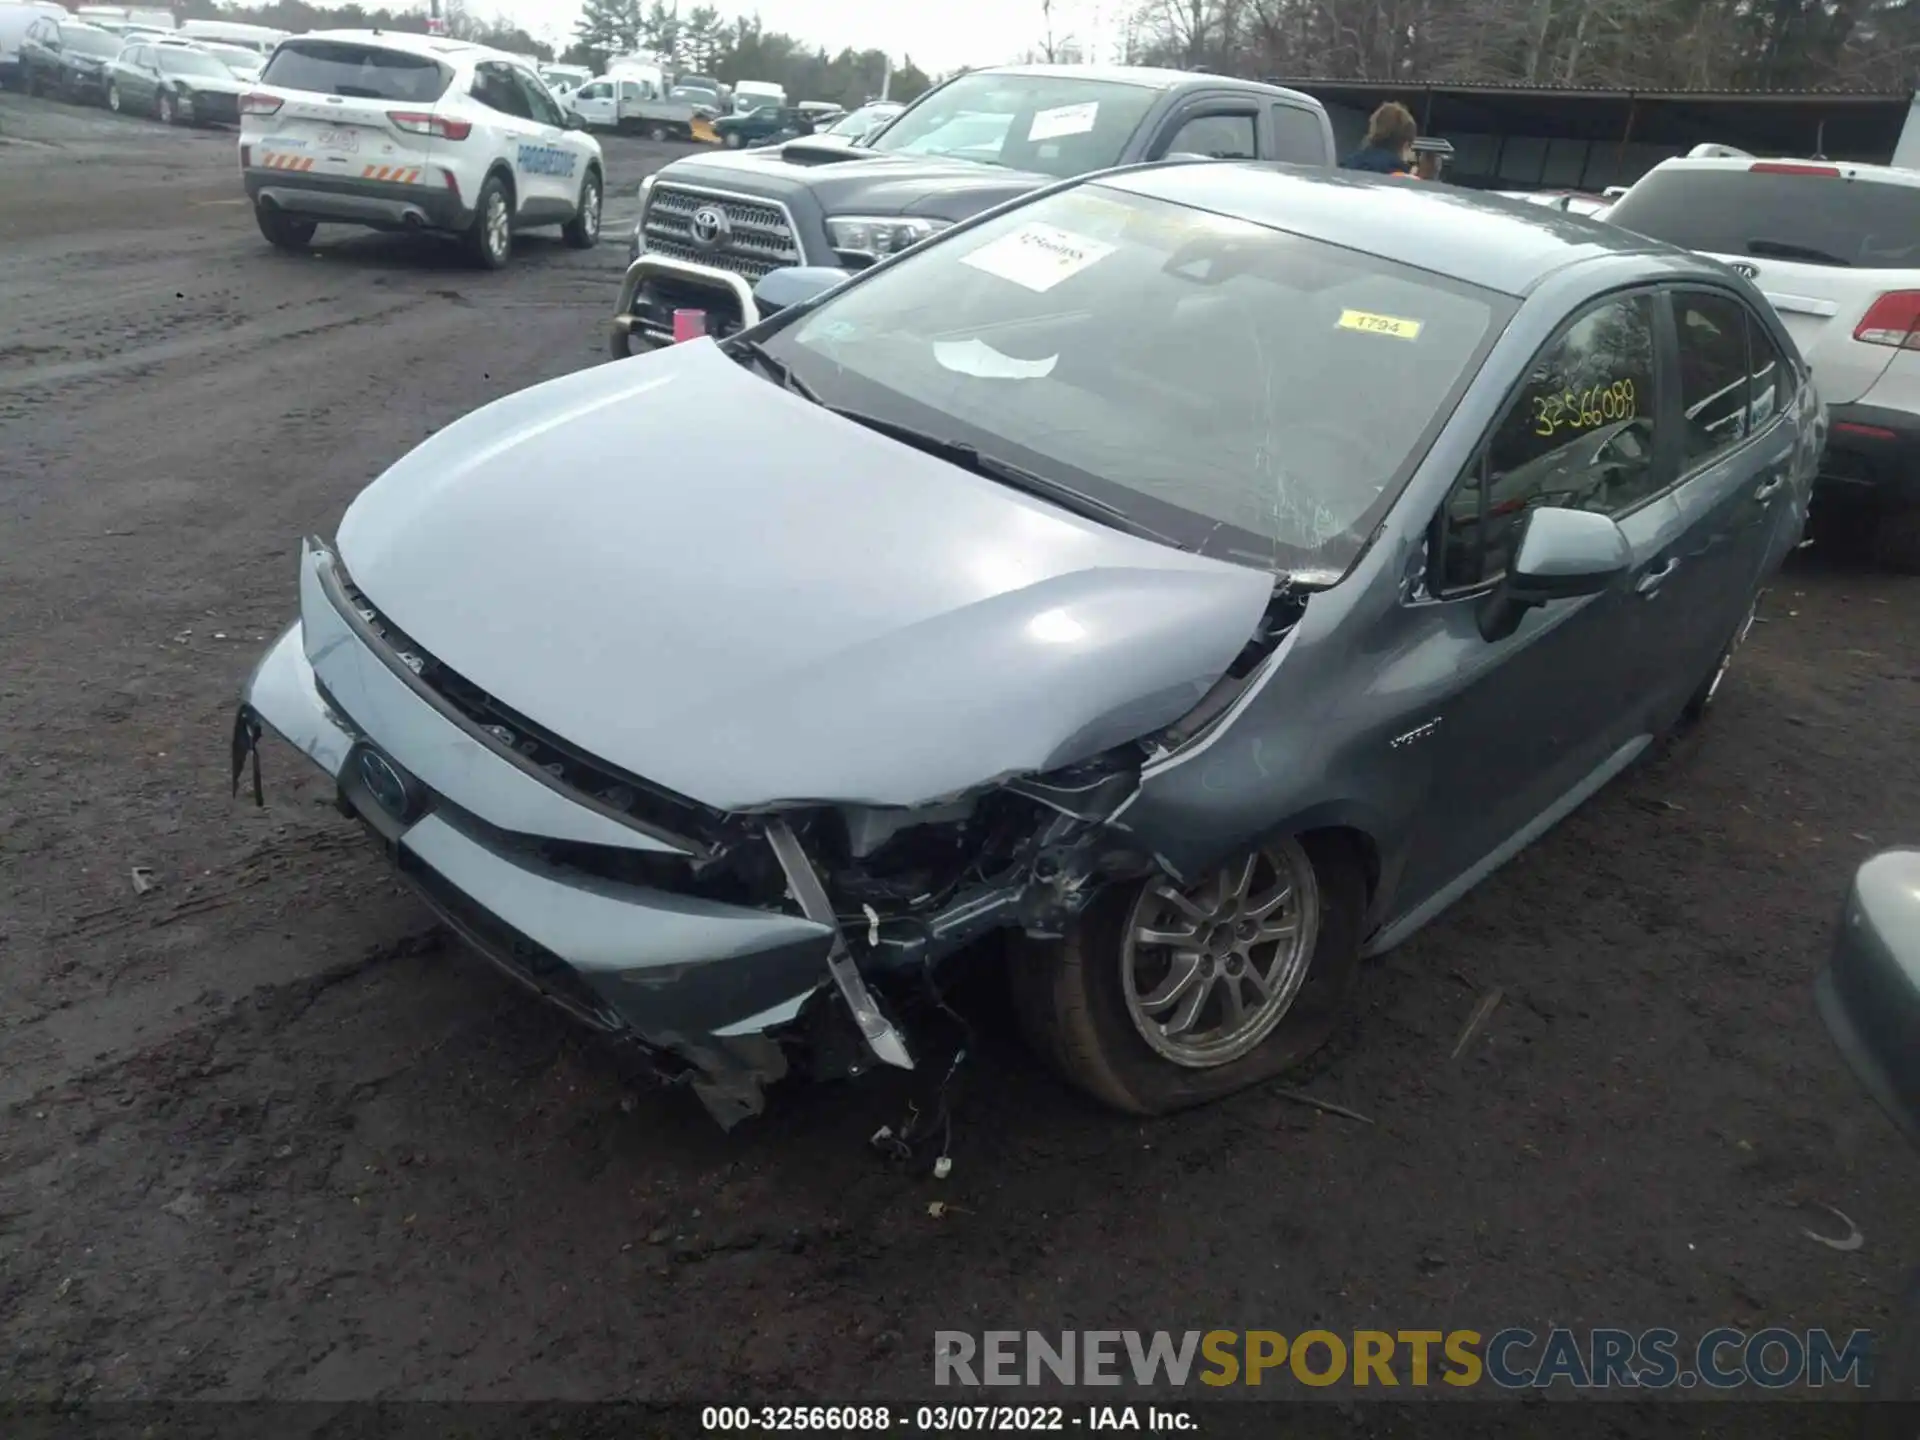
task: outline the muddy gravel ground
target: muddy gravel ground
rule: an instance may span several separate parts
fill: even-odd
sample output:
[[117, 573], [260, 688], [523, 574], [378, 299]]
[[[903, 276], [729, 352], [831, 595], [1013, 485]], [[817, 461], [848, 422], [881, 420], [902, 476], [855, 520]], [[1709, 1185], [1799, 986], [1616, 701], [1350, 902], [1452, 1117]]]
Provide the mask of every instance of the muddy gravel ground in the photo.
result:
[[[469, 272], [434, 241], [323, 230], [310, 256], [271, 252], [236, 197], [231, 135], [194, 134], [0, 99], [0, 1123], [0, 1396], [547, 1399], [926, 1396], [934, 1329], [1670, 1326], [1877, 1326], [1920, 1243], [1919, 1165], [1839, 1065], [1809, 996], [1851, 866], [1879, 845], [1920, 838], [1920, 584], [1803, 554], [1780, 582], [1709, 726], [1664, 747], [1366, 978], [1359, 1020], [1300, 1086], [1366, 1123], [1262, 1091], [1160, 1124], [1115, 1117], [1076, 1099], [1025, 1057], [988, 976], [968, 1001], [977, 1046], [954, 1086], [954, 1174], [944, 1183], [878, 1158], [865, 1138], [925, 1093], [906, 1080], [779, 1092], [767, 1116], [722, 1135], [688, 1094], [655, 1089], [628, 1060], [462, 953], [403, 890], [285, 746], [265, 752], [266, 809], [228, 800], [226, 739], [237, 685], [293, 605], [297, 537], [330, 530], [361, 485], [433, 430], [508, 390], [598, 362], [623, 247], [580, 253], [535, 236], [504, 274]], [[672, 150], [612, 141], [610, 221], [631, 213], [637, 179]], [[1448, 1057], [1475, 1003], [1497, 986], [1504, 998], [1457, 1062]], [[1802, 1227], [1842, 1231], [1834, 1206], [1867, 1237], [1851, 1254], [1812, 1242]]]

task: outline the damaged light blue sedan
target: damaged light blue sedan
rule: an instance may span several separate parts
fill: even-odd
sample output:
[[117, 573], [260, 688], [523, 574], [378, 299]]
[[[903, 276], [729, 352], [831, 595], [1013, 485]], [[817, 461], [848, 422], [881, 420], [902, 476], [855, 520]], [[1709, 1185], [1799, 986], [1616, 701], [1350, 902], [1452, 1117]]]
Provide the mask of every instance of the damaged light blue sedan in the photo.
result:
[[761, 1110], [767, 1082], [927, 1059], [914, 1016], [956, 951], [1003, 930], [1017, 1007], [1037, 1044], [1075, 1084], [1114, 1107], [1158, 1114], [1282, 1072], [1321, 1045], [1353, 996], [1360, 959], [1406, 938], [1714, 697], [1769, 578], [1799, 537], [1827, 422], [1804, 363], [1763, 297], [1728, 268], [1571, 215], [1370, 177], [1201, 161], [1153, 165], [1069, 182], [966, 223], [717, 342], [706, 338], [531, 387], [446, 427], [379, 477], [300, 559], [300, 614], [248, 680], [233, 735], [236, 784], [268, 728], [318, 764], [428, 902], [471, 946], [590, 1024], [636, 1042], [728, 1123]]

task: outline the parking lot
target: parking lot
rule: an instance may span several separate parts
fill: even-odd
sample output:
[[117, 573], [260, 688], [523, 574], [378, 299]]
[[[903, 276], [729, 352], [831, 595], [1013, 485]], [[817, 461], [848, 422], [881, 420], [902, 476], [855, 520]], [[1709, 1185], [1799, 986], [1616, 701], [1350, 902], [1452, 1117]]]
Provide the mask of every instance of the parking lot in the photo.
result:
[[[307, 256], [271, 251], [240, 198], [231, 133], [192, 133], [4, 96], [0, 98], [0, 1270], [0, 1352], [14, 1397], [717, 1398], [715, 1393], [924, 1398], [935, 1328], [1433, 1327], [1877, 1325], [1920, 1246], [1920, 1167], [1840, 1065], [1809, 994], [1851, 867], [1877, 847], [1920, 841], [1920, 583], [1803, 552], [1787, 570], [1704, 729], [1669, 743], [1366, 977], [1359, 1020], [1297, 1085], [1351, 1117], [1266, 1089], [1161, 1123], [1124, 1119], [1078, 1100], [1025, 1056], [987, 972], [968, 1000], [980, 1041], [955, 1086], [953, 1175], [941, 1183], [881, 1160], [866, 1138], [925, 1094], [924, 1076], [777, 1093], [767, 1116], [722, 1135], [688, 1094], [657, 1090], [623, 1057], [458, 950], [284, 745], [265, 751], [266, 809], [228, 799], [227, 744], [235, 692], [267, 639], [292, 616], [298, 537], [331, 531], [357, 489], [419, 440], [493, 397], [601, 361], [638, 180], [676, 148], [610, 138], [606, 243], [585, 253], [534, 235], [503, 273], [469, 271], [438, 241], [324, 230]], [[1461, 1027], [1492, 990], [1501, 998], [1456, 1060]], [[1844, 1234], [1843, 1211], [1866, 1241], [1843, 1253], [1804, 1234]]]

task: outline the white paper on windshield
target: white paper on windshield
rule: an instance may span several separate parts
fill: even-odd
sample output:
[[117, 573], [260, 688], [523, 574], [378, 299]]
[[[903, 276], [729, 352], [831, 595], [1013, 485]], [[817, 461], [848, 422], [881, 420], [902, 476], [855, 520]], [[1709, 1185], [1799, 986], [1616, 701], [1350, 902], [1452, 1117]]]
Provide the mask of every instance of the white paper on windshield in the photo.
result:
[[1087, 133], [1093, 129], [1096, 122], [1099, 101], [1075, 104], [1037, 111], [1033, 117], [1027, 138], [1031, 142]]
[[1020, 229], [980, 247], [961, 258], [963, 264], [1042, 293], [1113, 254], [1116, 246], [1042, 223], [1031, 222]]
[[1058, 355], [1038, 360], [1025, 360], [1002, 353], [975, 337], [963, 342], [936, 342], [933, 347], [935, 359], [944, 369], [970, 377], [992, 379], [1028, 379], [1043, 378], [1051, 373], [1057, 363]]

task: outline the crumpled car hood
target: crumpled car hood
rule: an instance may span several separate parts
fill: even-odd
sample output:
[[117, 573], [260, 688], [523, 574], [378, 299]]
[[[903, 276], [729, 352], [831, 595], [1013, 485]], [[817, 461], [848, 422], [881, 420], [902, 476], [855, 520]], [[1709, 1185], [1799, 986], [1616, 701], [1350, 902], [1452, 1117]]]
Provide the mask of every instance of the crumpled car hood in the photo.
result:
[[688, 797], [728, 811], [799, 800], [914, 806], [1013, 774], [1065, 765], [1172, 722], [1196, 702], [1247, 642], [1272, 591], [1270, 575], [1165, 547], [1068, 514], [838, 417], [744, 369], [707, 340], [583, 371], [506, 397], [442, 430], [385, 472], [350, 506], [337, 535], [342, 564], [374, 606], [440, 662], [579, 749]]

